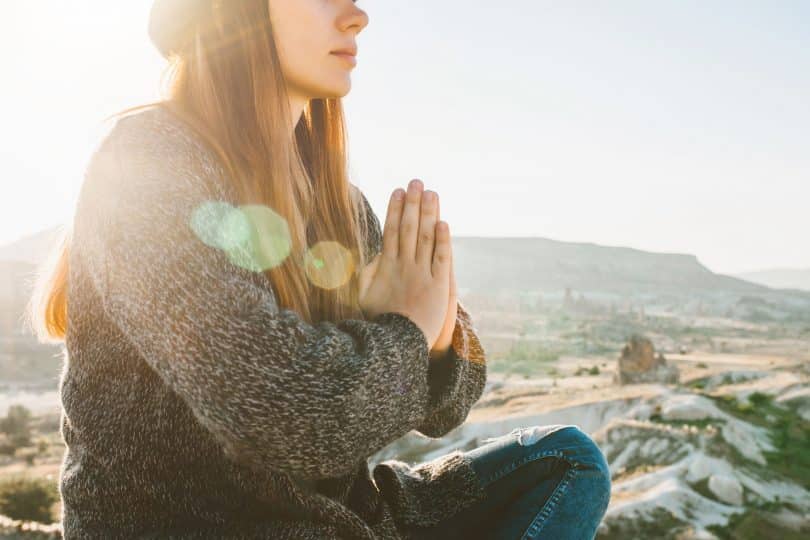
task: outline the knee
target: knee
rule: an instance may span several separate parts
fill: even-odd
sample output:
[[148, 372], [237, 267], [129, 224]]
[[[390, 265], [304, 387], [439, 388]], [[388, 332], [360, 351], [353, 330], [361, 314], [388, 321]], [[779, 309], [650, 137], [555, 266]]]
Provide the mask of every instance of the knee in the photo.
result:
[[560, 453], [562, 457], [578, 470], [590, 477], [592, 487], [609, 499], [611, 484], [610, 470], [605, 456], [595, 441], [577, 426], [567, 425], [565, 426], [535, 426], [524, 428], [520, 431], [518, 439], [524, 445], [542, 442]]
[[602, 510], [606, 509], [610, 499], [611, 483], [610, 469], [604, 454], [596, 442], [587, 434], [577, 427], [572, 426], [566, 429], [568, 441], [566, 446], [570, 445], [570, 459], [574, 465], [581, 473], [589, 478], [588, 484], [592, 490], [592, 495], [601, 499], [602, 505]]
[[582, 468], [587, 468], [596, 470], [609, 478], [610, 474], [606, 457], [596, 442], [586, 433], [576, 426], [567, 426], [560, 434], [560, 446], [569, 458]]
[[587, 465], [606, 473], [609, 477], [608, 465], [604, 454], [596, 442], [585, 432], [575, 426], [571, 426], [567, 428], [567, 436], [571, 446], [573, 455], [580, 461]]

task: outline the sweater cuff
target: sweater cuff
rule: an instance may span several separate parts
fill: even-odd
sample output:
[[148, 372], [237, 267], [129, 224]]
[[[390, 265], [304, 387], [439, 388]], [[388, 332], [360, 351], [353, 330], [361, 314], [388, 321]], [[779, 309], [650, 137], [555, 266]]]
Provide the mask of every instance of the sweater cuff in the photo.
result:
[[423, 356], [429, 360], [429, 351], [430, 347], [425, 334], [419, 326], [409, 317], [401, 313], [392, 311], [377, 314], [373, 319], [374, 322], [386, 325], [394, 323], [399, 327], [401, 331], [409, 334], [416, 338], [420, 346], [420, 350], [424, 352]]
[[453, 403], [464, 386], [466, 376], [468, 371], [481, 370], [485, 361], [483, 351], [479, 351], [474, 345], [479, 342], [470, 316], [459, 301], [457, 305], [457, 316], [450, 347], [443, 357], [432, 359], [429, 365], [428, 373], [430, 401], [430, 409], [433, 411], [441, 409]]
[[[455, 347], [451, 345], [445, 355], [440, 358], [431, 359], [428, 367], [429, 405], [431, 411], [440, 409], [452, 402], [459, 390], [468, 361], [461, 357]], [[458, 321], [456, 327], [458, 331]]]
[[434, 525], [448, 518], [458, 512], [486, 498], [486, 493], [468, 455], [460, 450], [454, 450], [432, 460], [411, 466], [404, 462], [396, 459], [386, 460], [374, 467], [372, 474], [383, 498], [389, 506], [396, 522], [401, 526], [417, 526], [421, 527]]

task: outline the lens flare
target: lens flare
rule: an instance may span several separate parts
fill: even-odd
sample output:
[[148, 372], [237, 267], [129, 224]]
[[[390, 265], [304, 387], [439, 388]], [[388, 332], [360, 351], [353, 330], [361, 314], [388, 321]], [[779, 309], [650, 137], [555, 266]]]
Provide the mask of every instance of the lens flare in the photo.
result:
[[318, 287], [325, 289], [335, 289], [347, 283], [355, 269], [355, 261], [352, 252], [337, 241], [320, 241], [306, 251], [304, 258], [304, 265], [306, 274], [311, 283]]
[[[261, 272], [282, 264], [291, 253], [292, 243], [288, 223], [281, 215], [265, 205], [252, 204], [236, 207], [224, 201], [207, 201], [194, 209], [190, 219], [190, 226], [204, 244], [222, 250], [233, 264], [255, 272]], [[342, 286], [349, 281], [356, 268], [355, 255], [340, 243], [335, 241], [321, 241], [306, 250], [304, 257], [304, 267], [307, 278], [316, 286], [325, 289], [334, 289]]]
[[233, 264], [258, 273], [279, 265], [289, 256], [292, 244], [287, 222], [281, 215], [264, 205], [243, 205], [236, 207], [226, 202], [218, 201], [207, 201], [194, 209], [190, 219], [190, 226], [204, 244], [223, 250]]
[[209, 246], [225, 250], [245, 242], [249, 236], [250, 230], [248, 221], [239, 209], [226, 202], [216, 201], [207, 201], [194, 209], [190, 219], [190, 225], [200, 240]]
[[259, 272], [278, 266], [290, 255], [292, 243], [288, 225], [285, 219], [279, 214], [267, 206], [258, 204], [240, 205], [239, 209], [248, 223], [250, 232], [246, 241], [232, 246], [226, 250], [233, 263], [248, 269]]

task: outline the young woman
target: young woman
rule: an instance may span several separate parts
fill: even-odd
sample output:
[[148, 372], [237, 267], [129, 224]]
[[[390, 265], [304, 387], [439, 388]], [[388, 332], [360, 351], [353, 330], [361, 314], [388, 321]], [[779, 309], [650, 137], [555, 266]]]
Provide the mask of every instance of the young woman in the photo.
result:
[[65, 365], [59, 384], [63, 408], [61, 433], [67, 448], [60, 472], [64, 538], [592, 538], [609, 499], [610, 478], [602, 453], [584, 433], [572, 426], [519, 428], [466, 452], [458, 450], [413, 466], [392, 458], [369, 470], [368, 457], [413, 429], [436, 439], [463, 423], [486, 382], [486, 357], [470, 317], [456, 297], [449, 229], [440, 217], [438, 196], [416, 180], [392, 193], [383, 228], [362, 193], [347, 178], [341, 97], [349, 91], [357, 35], [368, 23], [368, 15], [350, 0], [157, 0], [151, 13], [150, 36], [170, 62], [172, 77], [167, 99], [122, 112], [90, 158], [70, 231], [54, 268], [33, 299], [34, 324], [44, 339], [65, 340]]

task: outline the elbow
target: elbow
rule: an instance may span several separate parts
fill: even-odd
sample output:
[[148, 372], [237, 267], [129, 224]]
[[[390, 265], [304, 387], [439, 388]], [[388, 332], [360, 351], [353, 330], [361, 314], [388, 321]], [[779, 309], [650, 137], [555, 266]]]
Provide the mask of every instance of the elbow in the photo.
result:
[[345, 476], [355, 470], [360, 462], [365, 462], [370, 445], [364, 442], [370, 427], [357, 426], [357, 411], [346, 407], [341, 403], [334, 403], [330, 411], [323, 410], [315, 416], [302, 415], [289, 425], [278, 431], [273, 451], [274, 456], [270, 463], [277, 463], [279, 469], [305, 479], [312, 480]]
[[293, 436], [264, 441], [258, 447], [255, 440], [251, 442], [229, 440], [223, 447], [228, 457], [253, 469], [266, 472], [267, 468], [307, 480], [315, 480], [341, 476], [352, 471], [357, 462], [333, 436], [327, 436], [326, 432], [311, 431], [312, 437]]
[[316, 415], [307, 415], [303, 409], [289, 415], [266, 415], [260, 424], [254, 421], [232, 421], [237, 418], [247, 419], [250, 415], [230, 415], [230, 422], [214, 421], [209, 418], [201, 419], [222, 450], [226, 458], [258, 472], [266, 472], [270, 469], [308, 480], [340, 476], [351, 471], [356, 464], [346, 437], [351, 434], [341, 432], [337, 414], [327, 415], [322, 411]]
[[291, 439], [283, 441], [281, 446], [282, 450], [275, 452], [276, 456], [271, 462], [278, 464], [279, 469], [305, 479], [312, 480], [345, 476], [355, 470], [359, 462], [364, 462], [368, 456], [352, 442], [353, 435], [350, 429], [342, 430], [338, 422], [331, 422], [326, 425], [318, 426], [313, 426], [307, 437], [295, 440]]
[[418, 432], [430, 438], [439, 439], [443, 437], [464, 423], [467, 417], [467, 413], [458, 414], [458, 411], [441, 411], [436, 413], [429, 418], [421, 425], [417, 429]]

